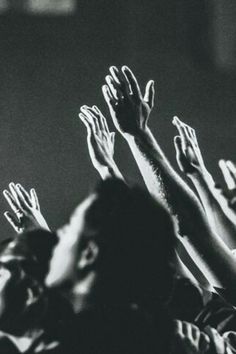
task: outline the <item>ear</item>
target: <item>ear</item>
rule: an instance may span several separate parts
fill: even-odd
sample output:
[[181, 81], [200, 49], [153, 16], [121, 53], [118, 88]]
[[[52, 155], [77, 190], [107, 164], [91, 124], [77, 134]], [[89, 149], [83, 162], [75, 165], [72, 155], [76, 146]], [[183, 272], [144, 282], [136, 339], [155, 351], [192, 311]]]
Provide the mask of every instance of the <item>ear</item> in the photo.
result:
[[78, 268], [81, 269], [85, 269], [95, 263], [97, 259], [99, 252], [99, 248], [97, 244], [93, 241], [89, 241], [84, 249], [81, 253], [80, 259], [78, 263]]

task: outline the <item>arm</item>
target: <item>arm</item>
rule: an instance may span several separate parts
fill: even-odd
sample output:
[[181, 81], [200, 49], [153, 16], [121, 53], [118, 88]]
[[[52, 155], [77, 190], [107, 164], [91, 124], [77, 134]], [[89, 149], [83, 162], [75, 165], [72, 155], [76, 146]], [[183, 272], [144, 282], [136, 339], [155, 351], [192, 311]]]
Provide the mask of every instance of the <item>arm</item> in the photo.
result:
[[142, 96], [140, 89], [134, 76], [128, 68], [124, 67], [121, 72], [116, 68], [112, 68], [111, 73], [112, 76], [107, 77], [107, 84], [103, 88], [104, 96], [109, 108], [114, 124], [127, 142], [133, 154], [148, 188], [153, 194], [162, 195], [162, 200], [166, 202], [173, 214], [178, 216], [179, 230], [184, 239], [193, 258], [213, 286], [220, 287], [230, 287], [234, 284], [236, 273], [236, 262], [230, 251], [222, 241], [213, 231], [206, 220], [200, 204], [198, 200], [190, 189], [183, 180], [179, 177], [170, 164], [152, 134], [147, 124], [149, 115], [153, 106], [154, 92], [153, 82], [152, 81], [147, 84], [145, 96]]
[[174, 117], [173, 124], [178, 128], [179, 136], [175, 136], [175, 144], [177, 161], [181, 171], [185, 173], [192, 181], [197, 191], [205, 211], [209, 223], [214, 231], [220, 235], [229, 248], [236, 248], [236, 224], [233, 223], [227, 215], [226, 207], [229, 210], [229, 206], [223, 205], [219, 198], [221, 193], [215, 186], [215, 182], [205, 166], [194, 129], [185, 124], [176, 117]]
[[114, 147], [115, 133], [110, 133], [106, 120], [99, 109], [95, 106], [91, 107], [86, 106], [82, 106], [79, 116], [81, 120], [87, 128], [87, 141], [89, 153], [91, 160], [93, 165], [100, 175], [103, 180], [109, 177], [115, 177], [123, 179], [123, 177], [116, 164], [114, 160]]
[[183, 191], [184, 199], [185, 203], [189, 206], [189, 194], [200, 205], [190, 189], [177, 174], [171, 166], [157, 142], [148, 126], [148, 119], [154, 105], [154, 81], [148, 81], [144, 97], [142, 95], [136, 79], [133, 74], [127, 67], [124, 66], [121, 73], [116, 67], [111, 67], [111, 75], [106, 76], [107, 85], [103, 85], [103, 91], [104, 97], [108, 105], [114, 124], [116, 128], [126, 140], [132, 152], [149, 192], [163, 202], [173, 214], [177, 215], [178, 204], [183, 204], [183, 199], [172, 197], [174, 192], [178, 196], [176, 189]]
[[17, 233], [21, 233], [25, 231], [41, 228], [50, 231], [47, 223], [41, 212], [39, 203], [37, 195], [35, 189], [31, 189], [29, 194], [20, 184], [9, 183], [9, 191], [4, 189], [3, 194], [10, 207], [12, 210], [12, 212], [6, 211], [4, 215], [10, 224]]

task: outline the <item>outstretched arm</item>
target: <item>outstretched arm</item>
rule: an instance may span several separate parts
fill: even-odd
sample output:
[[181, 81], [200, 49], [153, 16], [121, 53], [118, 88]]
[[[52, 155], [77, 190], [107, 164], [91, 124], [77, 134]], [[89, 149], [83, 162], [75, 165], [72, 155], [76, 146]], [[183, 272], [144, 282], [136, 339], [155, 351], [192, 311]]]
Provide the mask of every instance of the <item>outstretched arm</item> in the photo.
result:
[[131, 71], [127, 67], [123, 67], [121, 72], [114, 66], [106, 80], [108, 85], [103, 86], [104, 96], [109, 108], [114, 124], [118, 130], [126, 140], [132, 152], [148, 188], [151, 193], [162, 198], [173, 214], [178, 217], [179, 229], [179, 233], [183, 236], [190, 253], [192, 254], [196, 262], [213, 286], [218, 287], [232, 287], [234, 283], [236, 274], [236, 262], [228, 248], [209, 226], [199, 201], [190, 189], [174, 170], [168, 161], [151, 132], [148, 126], [148, 119], [153, 106], [154, 94], [154, 84], [152, 80], [147, 84], [145, 94], [143, 97], [136, 79]]
[[179, 118], [175, 117], [173, 123], [177, 128], [180, 136], [176, 136], [174, 142], [175, 144], [177, 161], [181, 171], [185, 173], [192, 181], [197, 191], [205, 211], [209, 223], [216, 233], [222, 238], [229, 248], [236, 248], [236, 223], [233, 223], [227, 215], [229, 212], [229, 208], [228, 203], [224, 203], [223, 196], [220, 190], [216, 186], [212, 177], [206, 168], [198, 143], [195, 130], [186, 124], [182, 122]]
[[123, 179], [123, 177], [116, 164], [114, 160], [114, 151], [115, 133], [109, 131], [108, 125], [106, 119], [101, 112], [96, 106], [90, 107], [85, 105], [81, 107], [81, 113], [78, 115], [86, 127], [87, 131], [87, 141], [89, 153], [91, 160], [93, 165], [100, 175], [102, 179], [109, 177], [115, 177]]
[[9, 191], [4, 189], [3, 194], [10, 207], [12, 210], [12, 212], [6, 211], [4, 215], [10, 224], [17, 233], [21, 233], [25, 231], [41, 228], [51, 231], [50, 230], [46, 221], [41, 212], [39, 203], [37, 195], [35, 189], [31, 189], [29, 194], [20, 184], [9, 183]]
[[132, 152], [149, 191], [166, 205], [171, 210], [172, 214], [177, 215], [178, 204], [181, 203], [182, 208], [183, 199], [173, 198], [173, 194], [176, 193], [176, 188], [182, 190], [187, 198], [183, 198], [188, 205], [189, 201], [189, 195], [197, 201], [193, 193], [172, 168], [163, 152], [153, 136], [151, 131], [148, 126], [148, 119], [154, 105], [154, 83], [152, 80], [147, 83], [144, 97], [142, 94], [136, 79], [130, 69], [124, 66], [120, 72], [115, 66], [110, 69], [111, 75], [106, 76], [107, 85], [103, 85], [103, 93], [108, 106], [115, 126], [127, 142]]

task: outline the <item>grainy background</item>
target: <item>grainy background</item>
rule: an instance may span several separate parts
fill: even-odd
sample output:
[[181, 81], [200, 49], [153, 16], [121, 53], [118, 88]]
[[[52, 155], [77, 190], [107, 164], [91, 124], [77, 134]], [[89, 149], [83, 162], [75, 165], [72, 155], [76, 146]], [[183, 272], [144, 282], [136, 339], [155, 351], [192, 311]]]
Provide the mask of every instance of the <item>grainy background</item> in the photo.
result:
[[[157, 100], [150, 124], [168, 156], [176, 167], [173, 144], [174, 128], [171, 124], [172, 117], [176, 114], [196, 128], [201, 146], [209, 169], [219, 178], [217, 159], [224, 157], [236, 160], [235, 138], [236, 132], [236, 82], [234, 54], [235, 6], [232, 1], [227, 0], [224, 8], [229, 10], [222, 14], [217, 0], [211, 2], [199, 0], [79, 0], [76, 13], [69, 16], [32, 16], [20, 13], [5, 13], [0, 16], [0, 190], [4, 189], [10, 181], [21, 182], [26, 188], [34, 186], [38, 192], [43, 212], [53, 229], [65, 223], [76, 204], [83, 199], [98, 179], [97, 173], [91, 165], [87, 150], [85, 129], [77, 116], [80, 106], [96, 104], [109, 116], [100, 90], [109, 66], [126, 64], [132, 68], [143, 86], [147, 80], [152, 78], [156, 81]], [[116, 160], [128, 181], [142, 183], [138, 171], [124, 142], [117, 135], [116, 148]], [[1, 237], [12, 235], [12, 231], [1, 215]], [[2, 196], [0, 200], [0, 215], [5, 211], [7, 206]]]

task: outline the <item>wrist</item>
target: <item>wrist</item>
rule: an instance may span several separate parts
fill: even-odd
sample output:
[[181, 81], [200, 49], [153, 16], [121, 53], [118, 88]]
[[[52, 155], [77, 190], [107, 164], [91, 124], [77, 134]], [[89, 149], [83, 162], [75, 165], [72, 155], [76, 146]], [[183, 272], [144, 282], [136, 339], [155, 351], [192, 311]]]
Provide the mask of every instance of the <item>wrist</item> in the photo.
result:
[[122, 134], [125, 139], [127, 142], [136, 141], [141, 141], [148, 137], [151, 133], [150, 129], [146, 126], [141, 129], [141, 128], [137, 130], [133, 133], [124, 133]]
[[115, 162], [111, 162], [105, 166], [103, 166], [97, 169], [100, 175], [103, 180], [108, 178], [111, 177], [116, 177], [121, 174]]

